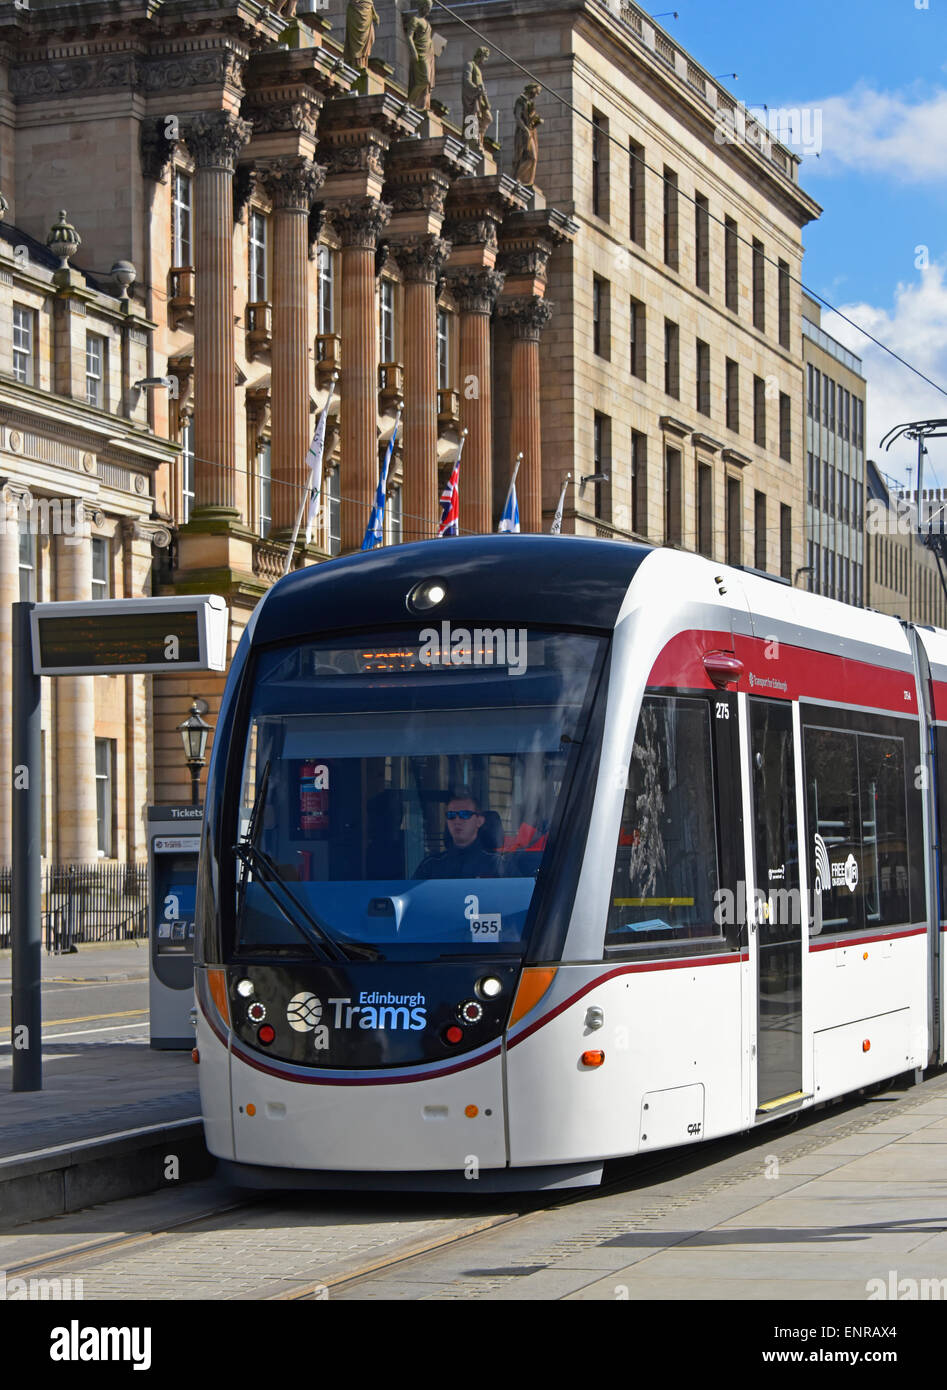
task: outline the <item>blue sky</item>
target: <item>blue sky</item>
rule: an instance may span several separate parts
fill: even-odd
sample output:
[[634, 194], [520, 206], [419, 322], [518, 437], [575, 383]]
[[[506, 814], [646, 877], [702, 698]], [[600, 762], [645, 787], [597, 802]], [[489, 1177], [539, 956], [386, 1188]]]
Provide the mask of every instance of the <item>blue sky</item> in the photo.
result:
[[[749, 0], [680, 0], [677, 18], [658, 21], [715, 76], [737, 71], [739, 80], [723, 83], [748, 106], [809, 107], [822, 113], [821, 158], [805, 158], [799, 181], [825, 209], [822, 218], [804, 229], [804, 282], [884, 340], [947, 389], [947, 0], [928, 0], [929, 9], [917, 8], [915, 0], [795, 0], [794, 4], [768, 5]], [[824, 313], [824, 326], [862, 356], [869, 383], [869, 453], [878, 457], [877, 441], [890, 425], [906, 419], [947, 414], [947, 397], [918, 381], [841, 322]], [[942, 443], [943, 456], [933, 460], [947, 486], [947, 443]], [[888, 455], [881, 460], [896, 477], [904, 473], [898, 459]]]

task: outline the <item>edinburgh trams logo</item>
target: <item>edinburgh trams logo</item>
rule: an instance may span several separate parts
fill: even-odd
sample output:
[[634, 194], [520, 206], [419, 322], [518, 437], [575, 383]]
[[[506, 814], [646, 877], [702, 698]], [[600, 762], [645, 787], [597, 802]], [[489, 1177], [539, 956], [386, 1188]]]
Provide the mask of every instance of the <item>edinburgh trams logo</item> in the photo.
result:
[[826, 843], [821, 835], [815, 834], [816, 887], [819, 892], [829, 892], [837, 887], [846, 886], [850, 892], [854, 892], [858, 882], [859, 874], [858, 865], [854, 856], [851, 852], [844, 861], [831, 861]]
[[296, 1032], [312, 1032], [314, 1049], [321, 1050], [329, 1047], [329, 1028], [345, 1031], [356, 1027], [365, 1030], [421, 1031], [426, 1026], [427, 1020], [425, 995], [421, 994], [402, 995], [383, 991], [361, 991], [356, 1004], [352, 997], [333, 997], [326, 1001], [331, 1014], [323, 1023], [323, 1002], [311, 992], [303, 991], [293, 996], [287, 1005], [286, 1014], [288, 1024]]

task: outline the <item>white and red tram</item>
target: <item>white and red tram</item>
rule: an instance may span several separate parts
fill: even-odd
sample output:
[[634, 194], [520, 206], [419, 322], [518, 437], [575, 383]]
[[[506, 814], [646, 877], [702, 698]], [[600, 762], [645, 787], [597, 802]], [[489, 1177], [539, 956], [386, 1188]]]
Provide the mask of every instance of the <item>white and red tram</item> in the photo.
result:
[[538, 1188], [598, 1182], [604, 1160], [733, 1133], [944, 1059], [941, 834], [947, 772], [947, 633], [911, 626], [679, 551], [562, 537], [500, 536], [425, 542], [332, 561], [282, 580], [260, 603], [232, 664], [210, 770], [198, 899], [197, 994], [201, 1094], [208, 1146], [237, 1181], [268, 1186], [345, 1186]]

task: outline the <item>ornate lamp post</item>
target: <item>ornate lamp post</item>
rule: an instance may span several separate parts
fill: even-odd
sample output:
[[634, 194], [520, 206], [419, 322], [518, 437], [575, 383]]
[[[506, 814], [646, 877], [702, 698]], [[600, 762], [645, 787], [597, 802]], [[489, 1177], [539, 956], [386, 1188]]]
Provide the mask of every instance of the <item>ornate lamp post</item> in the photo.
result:
[[203, 699], [195, 698], [190, 708], [189, 715], [177, 728], [181, 735], [185, 751], [185, 756], [190, 772], [192, 783], [192, 805], [200, 805], [200, 792], [199, 787], [200, 773], [206, 762], [205, 755], [208, 735], [212, 727], [202, 717], [208, 710], [209, 706]]

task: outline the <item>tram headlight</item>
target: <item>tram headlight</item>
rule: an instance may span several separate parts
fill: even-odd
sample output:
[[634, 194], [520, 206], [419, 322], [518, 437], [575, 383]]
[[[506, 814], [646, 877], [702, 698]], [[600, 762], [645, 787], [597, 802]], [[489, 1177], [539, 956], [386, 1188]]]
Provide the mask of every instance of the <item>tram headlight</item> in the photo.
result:
[[251, 996], [254, 992], [254, 985], [252, 981], [248, 979], [241, 979], [237, 985], [237, 991], [240, 996], [245, 997]]
[[408, 593], [406, 602], [409, 609], [420, 612], [435, 608], [444, 601], [447, 595], [447, 585], [445, 580], [438, 578], [433, 578], [419, 582]]
[[497, 977], [491, 976], [486, 976], [477, 981], [475, 987], [476, 993], [481, 997], [487, 999], [495, 999], [502, 991], [502, 983]]

